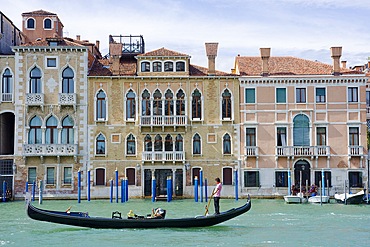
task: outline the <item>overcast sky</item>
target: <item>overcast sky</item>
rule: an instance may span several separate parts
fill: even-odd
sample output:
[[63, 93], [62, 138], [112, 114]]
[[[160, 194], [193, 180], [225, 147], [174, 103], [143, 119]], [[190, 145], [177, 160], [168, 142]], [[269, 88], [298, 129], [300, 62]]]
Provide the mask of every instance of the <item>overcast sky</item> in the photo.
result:
[[190, 55], [192, 64], [207, 67], [204, 42], [219, 42], [218, 55], [216, 62], [216, 69], [227, 72], [234, 67], [235, 56], [259, 56], [259, 47], [271, 47], [271, 56], [293, 56], [332, 64], [330, 53], [330, 46], [343, 46], [342, 60], [346, 60], [349, 66], [365, 64], [370, 55], [369, 0], [197, 0], [161, 0], [65, 0], [61, 1], [39, 0], [0, 0], [0, 9], [21, 30], [21, 13], [43, 9], [57, 14], [64, 25], [64, 36], [74, 37], [81, 34], [81, 39], [93, 42], [101, 40], [101, 51], [103, 55], [108, 54], [108, 38], [109, 34], [118, 35], [143, 35], [146, 45], [146, 52], [163, 47]]

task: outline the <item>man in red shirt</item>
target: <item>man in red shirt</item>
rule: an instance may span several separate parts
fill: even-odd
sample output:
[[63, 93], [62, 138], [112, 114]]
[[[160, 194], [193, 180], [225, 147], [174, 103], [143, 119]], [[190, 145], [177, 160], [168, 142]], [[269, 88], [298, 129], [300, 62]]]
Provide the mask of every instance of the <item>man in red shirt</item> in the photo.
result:
[[214, 200], [215, 214], [220, 214], [219, 209], [219, 205], [220, 195], [222, 188], [222, 183], [221, 185], [220, 180], [221, 179], [217, 178], [215, 180], [217, 183], [215, 190], [215, 192], [213, 194]]

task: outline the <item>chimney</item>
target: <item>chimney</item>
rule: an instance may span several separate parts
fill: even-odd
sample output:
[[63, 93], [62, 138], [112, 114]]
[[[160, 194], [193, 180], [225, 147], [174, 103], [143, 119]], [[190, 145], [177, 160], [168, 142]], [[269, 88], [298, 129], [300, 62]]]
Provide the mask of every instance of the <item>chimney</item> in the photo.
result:
[[76, 35], [76, 40], [80, 41], [80, 35]]
[[100, 44], [100, 41], [98, 40], [96, 40], [96, 46], [98, 51], [100, 47], [99, 48]]
[[262, 61], [262, 71], [261, 75], [264, 76], [268, 76], [269, 74], [269, 70], [268, 61], [270, 56], [270, 52], [271, 48], [260, 48], [260, 54]]
[[346, 61], [341, 61], [342, 67], [344, 69], [346, 69]]
[[216, 72], [215, 71], [215, 59], [217, 55], [218, 43], [205, 43], [206, 50], [206, 54], [208, 58], [208, 75], [210, 76], [214, 76]]
[[109, 46], [109, 53], [111, 57], [112, 61], [112, 71], [113, 75], [118, 75], [119, 73], [120, 58], [122, 54], [123, 43], [110, 43]]
[[330, 48], [331, 52], [331, 56], [333, 59], [334, 72], [333, 73], [334, 76], [339, 76], [340, 74], [340, 59], [342, 52], [342, 47], [332, 47]]

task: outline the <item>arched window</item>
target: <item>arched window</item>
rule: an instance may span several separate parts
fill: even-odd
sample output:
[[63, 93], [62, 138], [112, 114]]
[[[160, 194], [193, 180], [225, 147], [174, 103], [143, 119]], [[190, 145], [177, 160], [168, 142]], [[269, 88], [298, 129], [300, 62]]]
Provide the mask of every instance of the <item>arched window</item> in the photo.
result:
[[126, 96], [127, 98], [126, 105], [126, 109], [127, 119], [131, 119], [135, 118], [135, 111], [136, 107], [135, 94], [131, 89], [127, 94]]
[[135, 138], [133, 134], [130, 134], [127, 138], [127, 155], [135, 155], [136, 153], [136, 151]]
[[162, 70], [161, 65], [163, 64], [160, 62], [154, 62], [153, 65], [153, 72], [161, 72]]
[[106, 118], [106, 94], [101, 90], [100, 90], [97, 95], [97, 119], [100, 120], [105, 120]]
[[231, 119], [231, 95], [228, 89], [225, 89], [222, 95], [222, 119]]
[[72, 118], [73, 117], [68, 116], [64, 118], [62, 122], [62, 130], [61, 143], [64, 144], [73, 144], [74, 142], [74, 130], [73, 128], [74, 122]]
[[31, 144], [41, 144], [42, 142], [42, 136], [41, 125], [41, 121], [39, 117], [36, 116], [32, 118], [30, 122], [30, 129], [28, 139], [28, 143]]
[[164, 65], [164, 71], [167, 72], [172, 72], [173, 70], [173, 62], [165, 62]]
[[150, 135], [148, 133], [145, 137], [144, 142], [144, 151], [151, 152], [152, 150], [152, 140]]
[[[3, 75], [2, 82], [2, 92], [3, 94], [1, 100], [4, 102], [8, 101], [12, 101], [12, 81], [12, 75], [9, 69], [6, 69]], [[9, 95], [6, 95], [7, 94]]]
[[179, 133], [176, 137], [175, 146], [175, 151], [183, 151], [183, 139], [181, 135]]
[[150, 72], [150, 63], [148, 62], [142, 62], [141, 65], [141, 72]]
[[193, 154], [201, 154], [201, 139], [199, 134], [195, 134], [193, 138]]
[[299, 114], [294, 118], [293, 123], [293, 145], [296, 146], [309, 146], [310, 144], [310, 138], [309, 133], [310, 135], [309, 124], [309, 118], [303, 114]]
[[162, 96], [161, 92], [158, 89], [154, 92], [153, 97], [154, 95], [153, 110], [153, 114], [156, 115], [162, 115]]
[[154, 151], [163, 151], [162, 138], [159, 134], [157, 136], [156, 134], [154, 146]]
[[193, 93], [192, 96], [192, 119], [201, 119], [201, 111], [202, 113], [201, 106], [202, 108], [201, 99], [201, 94], [197, 88]]
[[169, 89], [168, 89], [165, 94], [165, 115], [170, 116], [174, 115], [173, 114], [173, 94], [171, 90]]
[[57, 124], [58, 126], [57, 120], [54, 116], [50, 116], [46, 122], [46, 128], [45, 139], [45, 143], [50, 144], [57, 144], [58, 142], [58, 133]]
[[44, 22], [44, 29], [51, 29], [52, 27], [52, 23], [50, 19], [45, 19]]
[[151, 110], [150, 93], [148, 92], [149, 91], [145, 89], [143, 93], [142, 94], [142, 115], [145, 116], [150, 116], [151, 114]]
[[41, 70], [36, 67], [32, 69], [30, 73], [30, 84], [29, 93], [41, 93]]
[[35, 23], [34, 19], [30, 18], [27, 20], [27, 28], [31, 29], [32, 27], [32, 29], [35, 28]]
[[105, 138], [103, 134], [99, 134], [97, 138], [96, 139], [96, 154], [103, 155], [105, 154]]
[[229, 134], [225, 134], [223, 138], [223, 150], [224, 154], [231, 154], [231, 143], [230, 136]]
[[176, 71], [185, 71], [185, 63], [183, 62], [176, 62]]
[[177, 92], [176, 96], [177, 100], [176, 98], [176, 115], [185, 115], [185, 95], [182, 89], [181, 89]]
[[62, 74], [63, 79], [62, 84], [62, 93], [74, 93], [74, 79], [73, 81], [74, 74], [72, 69], [68, 67], [69, 68], [64, 69], [63, 73]]
[[172, 136], [168, 134], [165, 139], [165, 151], [173, 151], [173, 145]]

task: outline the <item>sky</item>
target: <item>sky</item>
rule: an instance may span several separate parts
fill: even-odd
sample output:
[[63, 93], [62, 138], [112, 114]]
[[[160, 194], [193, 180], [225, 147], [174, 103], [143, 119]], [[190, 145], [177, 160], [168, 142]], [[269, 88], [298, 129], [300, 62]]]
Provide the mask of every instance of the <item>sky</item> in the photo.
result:
[[292, 56], [332, 64], [332, 60], [330, 56], [330, 46], [343, 46], [341, 60], [347, 61], [347, 66], [361, 65], [365, 63], [370, 56], [370, 34], [369, 15], [370, 5], [368, 0], [212, 0], [91, 0], [65, 0], [61, 1], [39, 0], [0, 0], [0, 9], [18, 28], [22, 29], [21, 13], [42, 9], [58, 15], [64, 26], [64, 36], [75, 38], [77, 34], [81, 35], [81, 39], [93, 42], [100, 39], [100, 48], [102, 55], [106, 55], [108, 51], [108, 35], [143, 35], [145, 43], [146, 52], [164, 47], [168, 49], [187, 54], [191, 56], [191, 63], [204, 67], [208, 67], [204, 42], [219, 42], [218, 55], [216, 59], [216, 69], [221, 71], [228, 72], [235, 66], [235, 57], [239, 54], [243, 56], [260, 56], [259, 47], [271, 47], [271, 56]]

